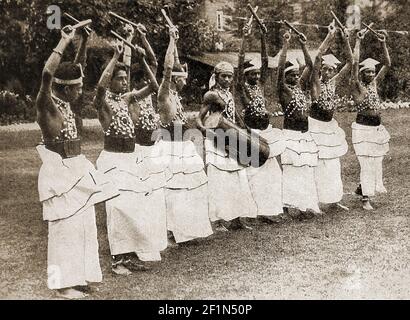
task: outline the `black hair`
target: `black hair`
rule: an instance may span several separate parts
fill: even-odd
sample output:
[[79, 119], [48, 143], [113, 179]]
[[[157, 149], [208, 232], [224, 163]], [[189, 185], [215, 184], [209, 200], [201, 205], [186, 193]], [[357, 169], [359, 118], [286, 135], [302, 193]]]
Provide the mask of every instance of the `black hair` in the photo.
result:
[[[58, 67], [54, 75], [54, 77], [62, 80], [74, 80], [80, 78], [82, 75], [81, 68], [79, 64], [76, 64], [72, 62], [62, 62]], [[62, 92], [65, 86], [68, 86], [65, 84], [58, 84], [54, 82], [53, 85], [53, 89], [54, 89], [58, 92]]]
[[131, 78], [133, 82], [138, 83], [145, 81], [145, 72], [140, 63], [135, 63], [131, 65]]

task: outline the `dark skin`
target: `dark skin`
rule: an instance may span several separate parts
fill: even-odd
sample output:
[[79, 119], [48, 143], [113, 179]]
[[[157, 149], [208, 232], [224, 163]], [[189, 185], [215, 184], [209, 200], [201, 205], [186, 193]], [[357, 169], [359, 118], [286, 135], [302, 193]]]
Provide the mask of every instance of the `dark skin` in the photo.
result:
[[[150, 68], [151, 72], [156, 76], [158, 65], [158, 63], [154, 52], [150, 44], [147, 39], [146, 35], [147, 31], [144, 25], [138, 24], [136, 31], [136, 33], [132, 25], [125, 25], [125, 29], [127, 33], [127, 40], [131, 42], [135, 33], [138, 42], [142, 45], [142, 47], [145, 51], [145, 58], [147, 63]], [[139, 89], [146, 85], [146, 80], [152, 81], [149, 75], [146, 79], [135, 79], [136, 84], [136, 88]], [[157, 88], [156, 92], [159, 89]]]
[[[197, 126], [203, 133], [207, 130], [204, 122], [206, 115], [210, 112], [220, 112], [224, 111], [225, 107], [225, 103], [219, 96], [216, 92], [209, 90], [204, 96], [203, 103], [198, 115], [196, 119]], [[227, 72], [223, 72], [216, 75], [216, 82], [221, 88], [226, 89], [230, 88], [233, 81], [233, 73]]]
[[299, 78], [299, 72], [296, 70], [289, 71], [285, 76], [285, 66], [287, 51], [291, 37], [289, 32], [284, 34], [284, 41], [282, 50], [280, 56], [278, 66], [278, 78], [277, 82], [278, 86], [278, 92], [279, 100], [282, 106], [288, 105], [292, 98], [293, 93], [289, 86], [298, 86], [303, 89], [306, 85], [307, 80], [310, 76], [310, 72], [313, 68], [313, 64], [310, 56], [307, 50], [306, 45], [306, 38], [303, 36], [299, 36], [298, 40], [301, 45], [304, 56], [306, 62], [306, 66], [301, 76]]
[[[42, 73], [42, 80], [39, 92], [36, 99], [37, 119], [45, 141], [49, 140], [53, 140], [60, 135], [61, 130], [64, 128], [64, 120], [62, 115], [52, 99], [53, 90], [52, 89], [52, 84], [54, 75], [61, 61], [61, 56], [59, 53], [53, 52], [48, 59]], [[76, 84], [74, 85], [66, 85], [62, 91], [63, 92], [53, 92], [57, 97], [64, 101], [71, 103], [77, 100], [82, 93], [82, 84]], [[62, 53], [74, 37], [75, 31], [69, 26], [65, 26], [61, 32], [61, 38], [55, 49]], [[84, 67], [85, 59], [87, 38], [83, 37], [82, 41], [76, 56], [74, 63], [81, 63]]]
[[266, 34], [264, 28], [260, 27], [261, 33], [261, 62], [262, 62], [260, 70], [253, 70], [248, 72], [244, 75], [245, 50], [245, 46], [250, 34], [250, 29], [247, 23], [243, 29], [243, 35], [242, 42], [240, 50], [238, 57], [238, 71], [237, 88], [238, 92], [240, 92], [243, 105], [247, 106], [250, 102], [248, 95], [244, 92], [243, 85], [245, 81], [252, 85], [260, 84], [259, 85], [263, 92], [268, 74], [268, 56], [266, 42]]
[[[126, 92], [128, 86], [127, 77], [127, 72], [123, 70], [119, 70], [113, 75], [114, 68], [124, 50], [123, 44], [117, 43], [114, 49], [114, 54], [102, 75], [97, 86], [97, 93], [94, 102], [94, 106], [97, 108], [100, 122], [104, 131], [108, 129], [111, 123], [113, 112], [110, 106], [105, 99], [107, 89], [116, 94], [122, 94], [122, 97], [127, 105], [130, 105], [133, 99], [143, 99], [156, 90], [157, 86], [155, 78], [151, 72], [151, 81], [149, 85], [137, 91]], [[129, 110], [132, 118], [136, 118], [133, 115], [132, 110]], [[139, 59], [143, 60], [142, 54]]]
[[[156, 79], [155, 75], [157, 67], [157, 61], [154, 53], [151, 47], [146, 38], [146, 30], [143, 25], [139, 24], [137, 28], [137, 33], [145, 51], [145, 57], [148, 62], [146, 64], [141, 58], [140, 61], [144, 70], [144, 74], [148, 75], [147, 76], [147, 80], [153, 85], [151, 87], [154, 92], [158, 91], [159, 86]], [[129, 105], [129, 109], [131, 117], [134, 123], [137, 123], [141, 112], [140, 105], [134, 101], [130, 101]], [[128, 31], [127, 40], [131, 41], [134, 35], [134, 29], [131, 25], [127, 25], [126, 30]], [[139, 83], [143, 83], [146, 85], [140, 85], [139, 89], [143, 88], [147, 85], [144, 79], [140, 79]], [[149, 96], [149, 94], [145, 97], [141, 94], [141, 100]], [[117, 75], [113, 80], [119, 76]]]
[[175, 28], [170, 28], [169, 32], [170, 38], [169, 43], [166, 54], [164, 64], [164, 69], [163, 78], [158, 91], [158, 106], [162, 123], [166, 124], [171, 122], [175, 117], [178, 111], [176, 107], [173, 103], [170, 97], [170, 90], [179, 91], [185, 86], [186, 82], [186, 77], [178, 77], [172, 76], [172, 71], [175, 63], [179, 63], [178, 59], [176, 43], [179, 37], [178, 34], [178, 30]]
[[320, 88], [321, 81], [327, 82], [331, 82], [336, 87], [340, 82], [351, 70], [352, 65], [353, 61], [353, 56], [348, 37], [347, 29], [342, 31], [342, 36], [345, 46], [345, 51], [348, 59], [347, 62], [339, 72], [334, 68], [327, 65], [322, 65], [322, 57], [329, 47], [331, 41], [334, 37], [336, 30], [333, 23], [329, 27], [329, 32], [325, 39], [319, 48], [319, 51], [314, 64], [311, 80], [311, 96], [312, 100], [317, 100], [321, 93], [321, 86]]
[[378, 38], [382, 45], [384, 54], [384, 59], [383, 66], [377, 74], [377, 76], [374, 70], [364, 70], [359, 74], [360, 45], [363, 38], [365, 34], [363, 30], [357, 33], [356, 40], [353, 57], [352, 82], [352, 93], [353, 99], [356, 105], [360, 104], [367, 96], [367, 90], [362, 83], [376, 87], [381, 83], [388, 71], [391, 65], [391, 61], [386, 43], [386, 36], [385, 32], [380, 39]]

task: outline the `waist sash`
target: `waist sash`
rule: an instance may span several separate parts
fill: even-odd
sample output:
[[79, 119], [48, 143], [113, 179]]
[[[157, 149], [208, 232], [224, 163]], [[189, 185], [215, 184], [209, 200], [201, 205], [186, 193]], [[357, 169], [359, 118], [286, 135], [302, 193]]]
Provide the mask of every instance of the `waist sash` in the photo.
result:
[[116, 136], [105, 136], [104, 139], [104, 150], [109, 152], [126, 153], [130, 153], [134, 152], [135, 148], [135, 138]]
[[49, 150], [58, 153], [63, 159], [70, 158], [77, 156], [81, 154], [81, 141], [78, 137], [78, 139], [66, 140], [59, 141], [45, 142], [45, 147]]

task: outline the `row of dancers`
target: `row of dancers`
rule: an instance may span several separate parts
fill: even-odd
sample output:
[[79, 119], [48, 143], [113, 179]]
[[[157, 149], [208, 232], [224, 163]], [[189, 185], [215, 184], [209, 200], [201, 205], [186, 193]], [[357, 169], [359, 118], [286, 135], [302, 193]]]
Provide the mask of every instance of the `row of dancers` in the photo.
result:
[[[81, 152], [81, 142], [70, 105], [81, 96], [87, 48], [88, 33], [68, 25], [61, 30], [61, 39], [46, 62], [36, 103], [37, 119], [44, 140], [36, 147], [42, 161], [38, 185], [44, 220], [48, 221], [48, 287], [66, 298], [81, 298], [87, 296], [87, 283], [103, 281], [99, 258], [94, 204], [104, 202], [107, 219], [107, 229], [113, 273], [124, 276], [150, 268], [150, 264], [161, 260], [161, 251], [176, 244], [210, 236], [213, 232], [249, 228], [244, 218], [257, 218], [269, 223], [281, 221], [292, 210], [303, 220], [322, 213], [318, 203], [329, 204], [331, 208], [347, 208], [341, 204], [343, 193], [340, 160], [348, 148], [344, 132], [333, 117], [336, 106], [335, 90], [344, 77], [350, 78], [351, 90], [358, 111], [356, 120], [352, 125], [352, 142], [361, 167], [359, 193], [362, 197], [363, 209], [372, 210], [370, 199], [377, 192], [385, 192], [382, 179], [382, 160], [388, 149], [389, 134], [381, 123], [377, 85], [383, 78], [390, 64], [385, 35], [378, 36], [384, 51], [384, 65], [376, 75], [377, 60], [369, 59], [359, 62], [360, 44], [368, 29], [357, 32], [354, 51], [350, 47], [348, 31], [336, 28], [333, 22], [314, 62], [307, 51], [306, 38], [302, 33], [297, 36], [305, 58], [305, 66], [302, 71], [296, 61], [287, 61], [287, 50], [291, 40], [290, 32], [285, 32], [277, 72], [277, 91], [284, 114], [283, 130], [270, 125], [264, 92], [269, 70], [265, 28], [261, 27], [261, 60], [245, 61], [246, 43], [251, 34], [251, 25], [245, 25], [239, 57], [235, 90], [243, 109], [241, 115], [237, 110], [232, 89], [235, 70], [230, 63], [222, 61], [216, 65], [196, 121], [196, 131], [190, 125], [179, 95], [188, 78], [188, 67], [180, 62], [177, 49], [178, 29], [171, 24], [161, 83], [156, 78], [158, 65], [154, 51], [147, 40], [145, 27], [126, 25], [124, 40], [115, 42], [113, 56], [106, 64], [97, 86], [94, 102], [104, 135], [104, 146], [94, 166]], [[263, 138], [269, 146], [269, 158], [260, 166], [247, 166], [231, 156], [226, 148], [219, 148], [209, 133], [216, 129], [221, 118]], [[332, 54], [325, 54], [338, 31], [342, 37], [347, 59], [345, 65], [338, 71], [339, 60]], [[81, 41], [73, 62], [61, 62], [63, 53], [77, 33]], [[202, 158], [197, 146], [199, 140], [205, 151]], [[135, 37], [142, 47], [131, 44]]]

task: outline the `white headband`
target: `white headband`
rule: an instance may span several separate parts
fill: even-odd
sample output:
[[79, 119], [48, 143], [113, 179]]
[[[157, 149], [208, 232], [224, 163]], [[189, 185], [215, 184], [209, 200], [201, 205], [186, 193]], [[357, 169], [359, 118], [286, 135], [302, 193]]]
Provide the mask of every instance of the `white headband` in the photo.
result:
[[245, 69], [244, 70], [243, 72], [245, 73], [251, 71], [256, 70], [260, 70], [260, 67], [258, 66], [251, 66]]
[[54, 78], [53, 81], [58, 84], [66, 85], [83, 84], [82, 77], [79, 78], [71, 80], [65, 80], [57, 78]]
[[374, 67], [364, 66], [360, 68], [359, 71], [360, 72], [364, 71], [365, 70], [369, 70], [376, 71], [376, 68]]
[[284, 72], [285, 74], [290, 71], [293, 70], [299, 70], [299, 67], [295, 65], [293, 65], [288, 67], [284, 70]]
[[81, 84], [83, 83], [82, 78], [83, 80], [84, 75], [82, 67], [83, 66], [79, 63], [76, 65], [79, 66], [80, 70], [80, 74], [81, 74], [79, 78], [75, 79], [67, 80], [60, 79], [55, 77], [53, 78], [53, 82], [58, 83], [56, 84], [68, 85]]

